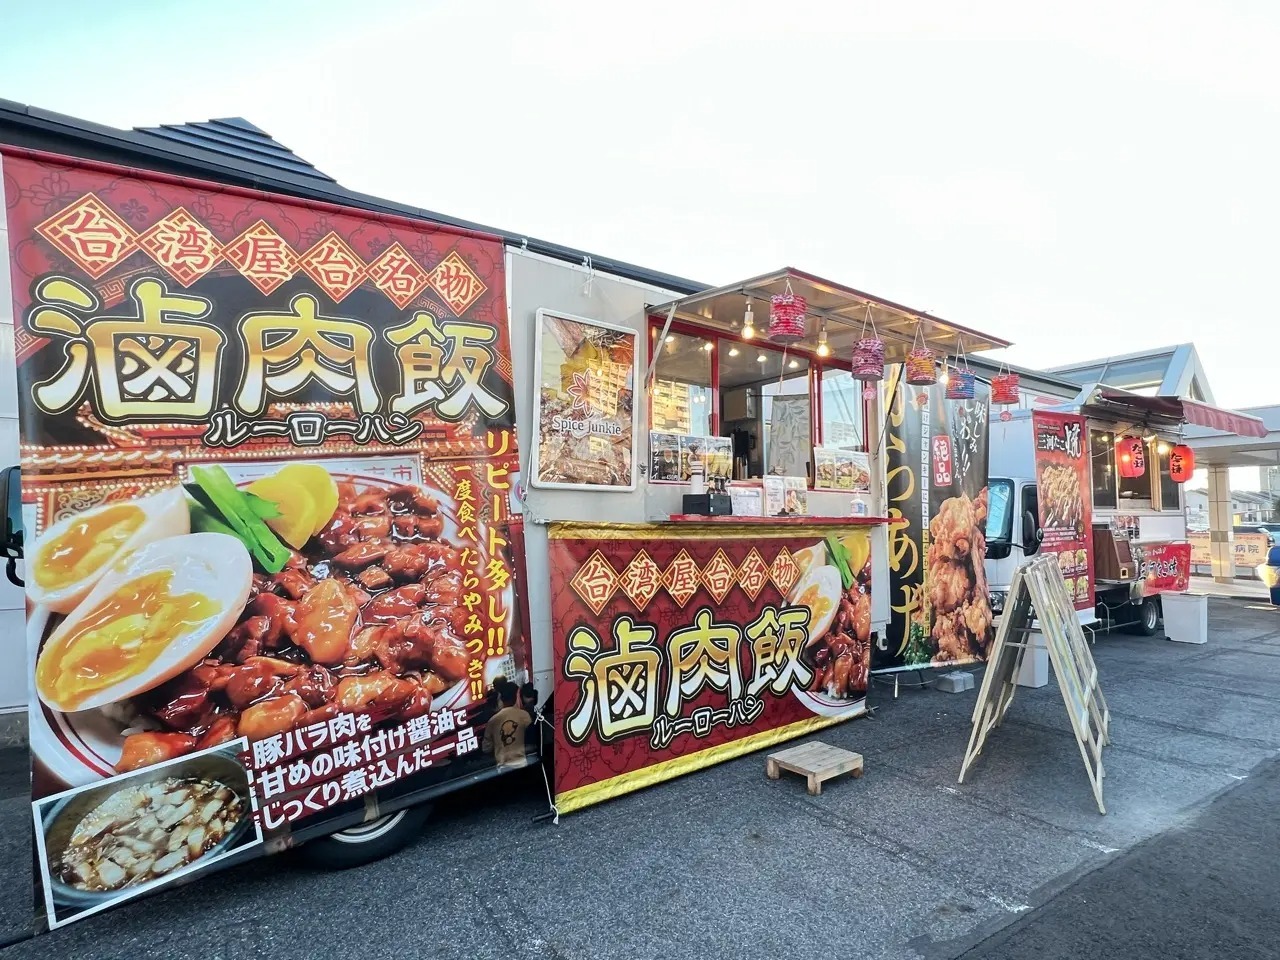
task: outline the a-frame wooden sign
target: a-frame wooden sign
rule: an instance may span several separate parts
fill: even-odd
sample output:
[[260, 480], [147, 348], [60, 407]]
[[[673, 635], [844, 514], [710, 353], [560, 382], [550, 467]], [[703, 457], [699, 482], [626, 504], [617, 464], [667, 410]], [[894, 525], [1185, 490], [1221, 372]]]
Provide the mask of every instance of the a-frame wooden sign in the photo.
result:
[[1109, 743], [1109, 712], [1098, 683], [1097, 670], [1055, 555], [1047, 554], [1031, 560], [1015, 571], [1005, 610], [995, 637], [973, 715], [973, 728], [959, 778], [960, 784], [982, 750], [992, 729], [1000, 725], [1012, 702], [1020, 668], [1033, 632], [1042, 633], [1100, 813], [1104, 813], [1102, 747]]

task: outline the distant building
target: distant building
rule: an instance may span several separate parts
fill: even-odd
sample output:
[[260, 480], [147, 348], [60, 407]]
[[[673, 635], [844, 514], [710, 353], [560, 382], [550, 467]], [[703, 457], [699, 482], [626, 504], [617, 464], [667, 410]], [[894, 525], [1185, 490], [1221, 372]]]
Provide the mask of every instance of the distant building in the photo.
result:
[[[1242, 491], [1231, 491], [1231, 510], [1233, 517], [1233, 525], [1258, 523], [1272, 520], [1275, 496], [1268, 492]], [[1207, 530], [1209, 526], [1208, 501], [1207, 490], [1185, 490], [1188, 527], [1192, 530]]]

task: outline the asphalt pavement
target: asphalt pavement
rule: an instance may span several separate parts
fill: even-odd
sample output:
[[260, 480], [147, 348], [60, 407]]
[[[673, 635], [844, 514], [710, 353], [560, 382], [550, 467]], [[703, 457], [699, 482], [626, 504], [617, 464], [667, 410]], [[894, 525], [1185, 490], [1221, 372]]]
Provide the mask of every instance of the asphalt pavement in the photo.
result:
[[[1277, 938], [1274, 855], [1280, 776], [1271, 762], [1280, 752], [1280, 612], [1247, 601], [1211, 600], [1211, 643], [1200, 647], [1121, 635], [1099, 638], [1094, 652], [1112, 715], [1112, 746], [1105, 751], [1107, 816], [1095, 807], [1056, 685], [1021, 691], [964, 785], [956, 785], [975, 695], [875, 687], [876, 716], [825, 730], [818, 738], [865, 754], [866, 776], [827, 783], [819, 797], [809, 797], [800, 778], [765, 779], [763, 754], [755, 754], [541, 825], [532, 819], [547, 808], [541, 778], [534, 769], [449, 798], [416, 844], [379, 863], [340, 873], [314, 872], [286, 855], [257, 861], [1, 950], [0, 960], [35, 958], [351, 958], [679, 958], [839, 956], [843, 958], [1074, 957], [1270, 956]], [[0, 800], [0, 875], [6, 879], [0, 919], [9, 935], [29, 928], [29, 806], [17, 795]]]

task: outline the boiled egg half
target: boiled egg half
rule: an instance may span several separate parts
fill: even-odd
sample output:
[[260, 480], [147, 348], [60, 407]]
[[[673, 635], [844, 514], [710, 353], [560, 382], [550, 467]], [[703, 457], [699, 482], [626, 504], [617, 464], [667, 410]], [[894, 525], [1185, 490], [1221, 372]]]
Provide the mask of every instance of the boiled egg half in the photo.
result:
[[802, 577], [795, 589], [791, 605], [808, 607], [810, 611], [809, 637], [812, 642], [825, 636], [834, 620], [842, 594], [842, 582], [839, 572], [833, 565], [813, 567]]
[[45, 530], [30, 553], [27, 593], [33, 603], [44, 606], [57, 613], [67, 614], [78, 605], [118, 558], [133, 549], [164, 538], [188, 533], [190, 529], [189, 509], [181, 488], [174, 488], [151, 496], [129, 501], [101, 505], [58, 521]]
[[42, 702], [61, 712], [88, 710], [135, 696], [170, 679], [199, 662], [228, 634], [245, 608], [252, 580], [252, 563], [247, 550], [237, 538], [219, 533], [198, 533], [166, 538], [142, 547], [117, 561], [51, 635], [38, 656], [34, 684]]

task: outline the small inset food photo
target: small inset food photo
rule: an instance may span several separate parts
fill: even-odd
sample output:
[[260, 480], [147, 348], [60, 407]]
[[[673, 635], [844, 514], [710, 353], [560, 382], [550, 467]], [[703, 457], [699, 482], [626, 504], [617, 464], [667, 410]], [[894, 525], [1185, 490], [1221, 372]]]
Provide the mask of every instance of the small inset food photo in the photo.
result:
[[237, 852], [247, 853], [263, 841], [254, 819], [249, 779], [237, 756], [247, 743], [238, 741], [48, 797], [33, 804], [38, 859], [49, 924], [52, 928], [200, 872]]

